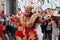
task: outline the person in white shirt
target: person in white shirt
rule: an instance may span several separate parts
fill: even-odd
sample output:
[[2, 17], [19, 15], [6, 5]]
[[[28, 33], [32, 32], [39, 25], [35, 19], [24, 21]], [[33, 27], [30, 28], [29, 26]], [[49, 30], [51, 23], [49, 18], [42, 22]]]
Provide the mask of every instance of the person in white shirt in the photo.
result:
[[52, 40], [58, 40], [59, 34], [58, 22], [55, 18], [53, 21], [52, 19]]

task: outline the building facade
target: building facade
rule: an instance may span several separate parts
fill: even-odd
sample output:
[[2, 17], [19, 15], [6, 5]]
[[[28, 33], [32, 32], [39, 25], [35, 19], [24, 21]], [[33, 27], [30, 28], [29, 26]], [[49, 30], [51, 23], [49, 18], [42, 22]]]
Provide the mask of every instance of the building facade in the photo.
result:
[[60, 2], [59, 4], [60, 1], [58, 0], [54, 1], [56, 0], [51, 1], [53, 0], [0, 0], [0, 10], [4, 10], [5, 14], [11, 14], [9, 13], [16, 14], [16, 10], [19, 8], [21, 8], [21, 11], [24, 11], [24, 6], [27, 6], [33, 4], [37, 7], [37, 10], [41, 10], [40, 9], [44, 10], [48, 8], [55, 9], [58, 7], [60, 7]]

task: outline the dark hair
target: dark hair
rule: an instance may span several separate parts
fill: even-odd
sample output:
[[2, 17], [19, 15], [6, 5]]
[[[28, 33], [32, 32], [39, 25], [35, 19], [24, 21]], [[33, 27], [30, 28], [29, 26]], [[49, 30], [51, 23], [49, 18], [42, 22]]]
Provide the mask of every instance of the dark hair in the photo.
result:
[[34, 23], [38, 23], [37, 22], [39, 18], [40, 17], [37, 17]]
[[19, 11], [22, 11], [20, 10], [22, 9], [18, 8]]
[[4, 13], [4, 11], [1, 12]]
[[2, 21], [0, 21], [0, 24], [2, 24]]
[[32, 11], [29, 15], [30, 18], [33, 14]]
[[45, 13], [46, 14], [47, 14], [46, 10]]
[[40, 13], [40, 11], [37, 12]]
[[55, 16], [54, 18], [53, 16], [53, 19], [55, 22], [58, 27], [58, 21]]

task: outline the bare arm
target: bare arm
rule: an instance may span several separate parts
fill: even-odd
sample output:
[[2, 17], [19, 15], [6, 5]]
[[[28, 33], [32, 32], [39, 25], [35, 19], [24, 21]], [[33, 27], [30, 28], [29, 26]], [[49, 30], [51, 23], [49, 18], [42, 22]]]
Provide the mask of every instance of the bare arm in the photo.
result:
[[[38, 13], [35, 14], [34, 13], [28, 21], [27, 20], [25, 24], [26, 26], [27, 27], [31, 27], [35, 24], [34, 23], [39, 16], [42, 16]], [[45, 21], [41, 18], [39, 18], [38, 22], [42, 23], [43, 22]]]
[[26, 22], [26, 26], [29, 27], [27, 26], [32, 27], [35, 21], [38, 16], [38, 14], [35, 14], [31, 16], [30, 20]]

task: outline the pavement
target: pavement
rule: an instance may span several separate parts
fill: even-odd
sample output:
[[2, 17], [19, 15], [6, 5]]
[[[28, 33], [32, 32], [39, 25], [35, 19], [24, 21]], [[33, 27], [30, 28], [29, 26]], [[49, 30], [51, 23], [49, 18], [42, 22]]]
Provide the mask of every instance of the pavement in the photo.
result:
[[[9, 36], [9, 40], [15, 40], [15, 38], [13, 36]], [[7, 40], [6, 36], [5, 38], [4, 36], [3, 40]]]

